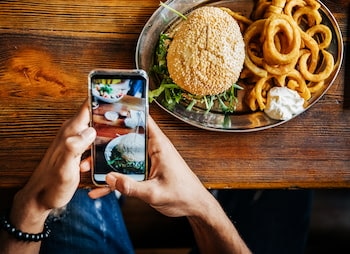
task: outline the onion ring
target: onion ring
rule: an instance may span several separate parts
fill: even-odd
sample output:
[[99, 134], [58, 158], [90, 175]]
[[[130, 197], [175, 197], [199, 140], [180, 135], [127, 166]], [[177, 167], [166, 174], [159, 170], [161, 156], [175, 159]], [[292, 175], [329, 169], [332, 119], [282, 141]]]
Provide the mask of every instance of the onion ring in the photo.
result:
[[314, 93], [318, 91], [324, 86], [325, 82], [324, 80], [321, 81], [316, 83], [312, 82], [311, 82], [308, 84], [308, 88], [311, 93]]
[[295, 12], [295, 9], [302, 7], [304, 7], [306, 5], [305, 1], [301, 0], [296, 0], [292, 1], [288, 1], [285, 6], [284, 9], [284, 13], [287, 15], [291, 17], [293, 17], [293, 12]]
[[[297, 81], [295, 82], [299, 85], [293, 90], [296, 90], [302, 98], [304, 98], [305, 101], [309, 100], [311, 98], [311, 94], [306, 84], [306, 82], [300, 72], [295, 69], [294, 70], [287, 74], [286, 77], [289, 81], [292, 80]], [[287, 88], [289, 84], [287, 82]]]
[[294, 15], [293, 13], [293, 19], [298, 23], [296, 24], [301, 25], [302, 21], [302, 18], [305, 17], [307, 22], [306, 22], [309, 27], [312, 27], [313, 25], [317, 25], [321, 23], [322, 22], [322, 18], [320, 14], [317, 9], [312, 8], [308, 7], [302, 7], [295, 11]]
[[309, 72], [307, 66], [307, 61], [310, 55], [310, 53], [306, 53], [301, 56], [299, 60], [299, 63], [300, 71], [305, 79], [312, 82], [319, 82], [328, 78], [332, 72], [334, 67], [334, 59], [331, 53], [328, 52], [324, 50], [321, 50], [322, 53], [324, 57], [324, 60], [322, 66], [325, 65], [324, 70], [316, 74], [312, 73]]
[[[301, 34], [302, 40], [306, 47], [310, 50], [311, 54], [311, 60], [308, 61], [310, 61], [308, 70], [311, 72], [313, 72], [316, 70], [318, 62], [319, 54], [319, 48], [317, 42], [308, 34], [300, 29], [299, 29]], [[302, 56], [302, 51], [301, 54]]]
[[255, 20], [261, 19], [264, 18], [264, 15], [266, 11], [271, 4], [271, 1], [267, 0], [259, 0], [255, 6], [253, 11], [251, 15], [252, 19]]
[[281, 65], [275, 65], [275, 66], [267, 64], [268, 63], [263, 63], [263, 66], [266, 71], [270, 74], [275, 75], [285, 75], [289, 72], [295, 69], [295, 66], [298, 61], [298, 60], [297, 56], [293, 61], [287, 64]]
[[260, 67], [257, 63], [261, 64], [262, 60], [262, 59], [257, 56], [249, 49], [249, 45], [251, 41], [252, 40], [256, 37], [259, 37], [261, 34], [265, 24], [265, 20], [261, 18], [261, 20], [256, 21], [249, 26], [246, 31], [244, 35], [244, 40], [246, 45], [245, 49], [246, 51], [245, 62], [245, 66], [252, 72], [256, 75], [260, 77], [267, 77], [267, 71]]
[[265, 110], [267, 98], [267, 93], [268, 91], [272, 86], [269, 81], [273, 78], [270, 75], [269, 77], [263, 78], [262, 78], [256, 83], [254, 87], [250, 92], [248, 98], [248, 104], [251, 109], [256, 109], [253, 111], [256, 111], [258, 106], [261, 111]]
[[254, 85], [252, 89], [248, 91], [245, 97], [245, 101], [252, 111], [260, 110], [263, 111], [266, 106], [267, 94], [271, 88], [276, 86], [287, 87], [295, 91], [306, 101], [310, 99], [313, 93], [320, 91], [331, 74], [334, 68], [334, 58], [327, 50], [331, 43], [332, 39], [332, 32], [329, 27], [322, 24], [322, 17], [319, 11], [320, 5], [317, 0], [258, 0], [254, 7], [251, 17], [255, 21], [248, 26], [244, 33], [244, 40], [246, 44], [246, 55], [244, 69], [241, 76], [243, 81], [247, 86]]
[[306, 33], [312, 37], [313, 37], [318, 34], [321, 36], [317, 37], [317, 38], [321, 37], [322, 42], [318, 42], [318, 45], [319, 49], [323, 49], [328, 48], [331, 42], [332, 38], [332, 33], [329, 27], [328, 27], [324, 25], [320, 24], [312, 27], [307, 30]]
[[[301, 38], [300, 34], [293, 21], [288, 15], [283, 15], [275, 14], [269, 17], [269, 21], [267, 29], [267, 37], [263, 45], [264, 58], [268, 64], [272, 65], [277, 64], [287, 64], [291, 63], [294, 59], [298, 57], [301, 43]], [[281, 51], [287, 53], [282, 53], [277, 50], [275, 43], [275, 35], [281, 31], [282, 31], [283, 35], [287, 37], [289, 43]]]

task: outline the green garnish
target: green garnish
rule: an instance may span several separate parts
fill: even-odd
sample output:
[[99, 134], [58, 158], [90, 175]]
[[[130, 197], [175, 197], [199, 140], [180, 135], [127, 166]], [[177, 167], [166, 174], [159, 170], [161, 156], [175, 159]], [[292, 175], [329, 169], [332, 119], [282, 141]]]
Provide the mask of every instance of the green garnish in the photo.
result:
[[111, 152], [110, 159], [106, 162], [120, 173], [129, 174], [140, 174], [144, 172], [145, 166], [145, 162], [143, 161], [128, 161], [123, 158], [121, 153], [118, 151], [117, 147], [114, 147]]
[[113, 91], [112, 87], [108, 84], [100, 86], [100, 92], [103, 94], [105, 91], [107, 94], [111, 94]]
[[162, 2], [160, 2], [160, 6], [162, 6], [167, 9], [168, 9], [184, 19], [185, 21], [187, 18], [187, 17], [181, 13], [171, 7], [167, 5]]
[[196, 98], [195, 100], [194, 98], [186, 108], [186, 110], [191, 111], [193, 107], [197, 102]]

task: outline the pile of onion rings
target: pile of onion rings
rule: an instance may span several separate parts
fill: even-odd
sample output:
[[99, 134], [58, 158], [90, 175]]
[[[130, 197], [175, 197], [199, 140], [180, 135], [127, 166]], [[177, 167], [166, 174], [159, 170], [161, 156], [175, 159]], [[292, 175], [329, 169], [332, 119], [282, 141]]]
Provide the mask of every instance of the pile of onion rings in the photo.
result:
[[320, 5], [316, 0], [259, 0], [255, 5], [250, 19], [233, 12], [229, 9], [223, 8], [239, 22], [243, 34], [246, 47], [246, 52], [244, 68], [239, 79], [249, 88], [244, 100], [252, 111], [265, 110], [268, 91], [274, 86], [287, 87], [298, 92], [301, 97], [306, 101], [310, 99], [312, 94], [323, 88], [326, 79], [330, 76], [334, 68], [334, 58], [327, 50], [332, 39], [332, 33], [328, 26], [322, 24], [322, 18], [319, 11]]

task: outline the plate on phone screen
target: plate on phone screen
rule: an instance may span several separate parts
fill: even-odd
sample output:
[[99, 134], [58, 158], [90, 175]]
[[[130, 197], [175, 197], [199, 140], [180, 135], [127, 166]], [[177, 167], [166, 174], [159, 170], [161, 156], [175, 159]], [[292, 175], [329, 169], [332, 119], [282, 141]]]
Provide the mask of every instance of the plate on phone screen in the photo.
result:
[[114, 170], [121, 173], [126, 174], [140, 174], [144, 178], [145, 168], [145, 138], [144, 134], [133, 133], [129, 133], [115, 138], [108, 143], [105, 149], [105, 153], [104, 154], [108, 165]]

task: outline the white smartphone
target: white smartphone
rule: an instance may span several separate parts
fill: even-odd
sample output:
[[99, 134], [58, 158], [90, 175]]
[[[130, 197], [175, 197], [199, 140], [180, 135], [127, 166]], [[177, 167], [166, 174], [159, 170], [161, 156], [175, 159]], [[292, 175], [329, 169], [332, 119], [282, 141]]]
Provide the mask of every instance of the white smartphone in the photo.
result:
[[105, 178], [108, 173], [113, 171], [125, 174], [138, 181], [146, 180], [148, 170], [147, 137], [148, 99], [148, 77], [146, 72], [142, 70], [97, 69], [90, 72], [88, 77], [89, 89], [89, 100], [91, 116], [91, 126], [95, 128], [97, 132], [97, 137], [92, 146], [92, 180], [97, 186], [106, 185]]

